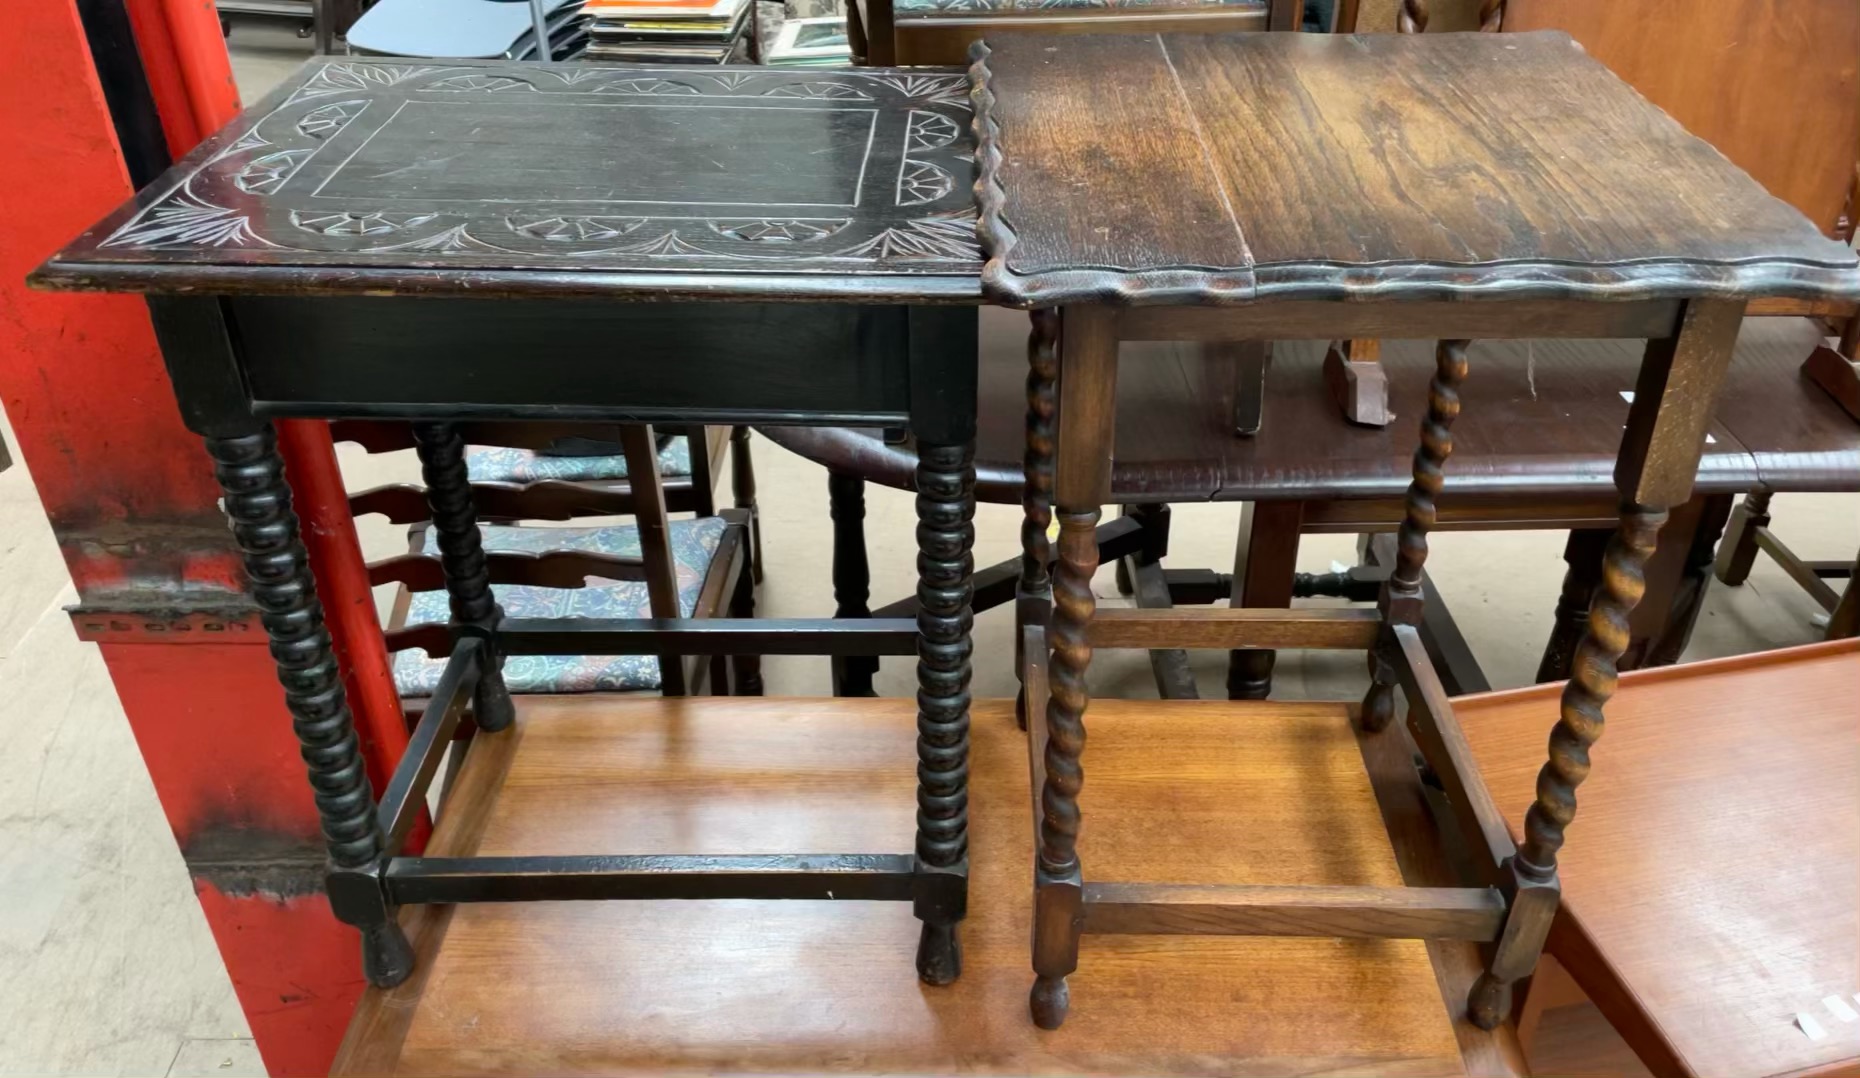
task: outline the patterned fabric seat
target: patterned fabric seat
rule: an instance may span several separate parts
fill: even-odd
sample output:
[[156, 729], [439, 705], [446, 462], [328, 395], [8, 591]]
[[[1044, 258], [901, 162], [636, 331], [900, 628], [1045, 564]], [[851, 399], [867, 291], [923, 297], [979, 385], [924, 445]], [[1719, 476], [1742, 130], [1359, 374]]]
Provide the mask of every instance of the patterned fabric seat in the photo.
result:
[[[470, 479], [475, 482], [530, 483], [548, 480], [583, 482], [622, 480], [629, 475], [624, 455], [576, 456], [548, 454], [517, 448], [474, 446], [467, 449], [466, 462]], [[690, 446], [687, 438], [680, 436], [671, 439], [658, 453], [660, 475], [667, 477], [691, 476]]]
[[[510, 656], [503, 671], [512, 693], [551, 694], [653, 690], [659, 688], [660, 676], [656, 656]], [[591, 580], [585, 588], [563, 589], [501, 584], [493, 589], [507, 616], [559, 618], [650, 618], [648, 586], [642, 582]], [[564, 528], [525, 526], [484, 526], [484, 544], [487, 551], [536, 553], [567, 549], [638, 557], [641, 551], [637, 527], [629, 525], [602, 527]], [[678, 571], [680, 615], [692, 617], [699, 593], [727, 524], [721, 517], [670, 521], [669, 540]], [[393, 656], [396, 688], [403, 697], [430, 697], [446, 664], [415, 648]], [[407, 625], [448, 621], [449, 601], [445, 591], [415, 592], [408, 611]], [[437, 535], [428, 529], [424, 552], [437, 555]]]

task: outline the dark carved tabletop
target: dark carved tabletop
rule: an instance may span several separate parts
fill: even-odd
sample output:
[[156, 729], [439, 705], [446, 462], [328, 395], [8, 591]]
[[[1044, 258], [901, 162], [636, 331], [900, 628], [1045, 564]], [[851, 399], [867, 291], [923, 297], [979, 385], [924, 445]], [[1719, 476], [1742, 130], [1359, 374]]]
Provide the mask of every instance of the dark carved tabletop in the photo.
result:
[[985, 295], [1017, 307], [1084, 301], [1143, 303], [1243, 303], [1272, 299], [1671, 299], [1704, 296], [1860, 299], [1856, 257], [1622, 82], [1562, 33], [1391, 35], [1272, 34], [1101, 36], [1002, 32], [975, 47]]
[[267, 292], [588, 293], [796, 294], [862, 298], [974, 297], [979, 258], [971, 190], [973, 162], [968, 83], [958, 70], [803, 71], [487, 62], [412, 63], [343, 59], [314, 62], [53, 259], [37, 276], [52, 286], [167, 291]]

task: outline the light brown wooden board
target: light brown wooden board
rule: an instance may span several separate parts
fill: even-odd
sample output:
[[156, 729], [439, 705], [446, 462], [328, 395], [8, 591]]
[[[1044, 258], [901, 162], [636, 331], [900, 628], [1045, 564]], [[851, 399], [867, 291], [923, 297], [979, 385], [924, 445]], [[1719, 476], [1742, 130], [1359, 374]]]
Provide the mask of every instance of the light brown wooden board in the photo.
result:
[[[1699, 1075], [1784, 1074], [1860, 1059], [1860, 1023], [1841, 1023], [1820, 1001], [1833, 993], [1852, 1005], [1860, 983], [1860, 885], [1860, 639], [1624, 675], [1606, 710], [1606, 731], [1593, 750], [1593, 770], [1579, 792], [1580, 808], [1559, 858], [1564, 904], [1550, 947], [1637, 1050], [1668, 1053]], [[1541, 763], [1558, 685], [1457, 699], [1454, 710], [1515, 839]], [[1813, 1014], [1829, 1037], [1813, 1042], [1792, 1023], [1797, 1010]], [[1579, 965], [1560, 938], [1597, 952], [1600, 960]]]
[[[798, 902], [566, 903], [457, 907], [441, 945], [422, 950], [424, 986], [367, 994], [338, 1073], [605, 1073], [691, 1071], [926, 1073], [1461, 1074], [1460, 1051], [1422, 942], [1259, 938], [1087, 937], [1073, 985], [1073, 1014], [1063, 1031], [1040, 1033], [1027, 1018], [1032, 842], [1025, 749], [1008, 701], [986, 701], [974, 709], [970, 918], [962, 926], [965, 974], [949, 989], [920, 986], [911, 964], [918, 931], [907, 904]], [[909, 848], [913, 809], [913, 705], [903, 700], [625, 700], [522, 700], [512, 749], [467, 764], [456, 794], [466, 806], [490, 806], [477, 853], [902, 851]], [[1111, 881], [1399, 885], [1402, 880], [1342, 704], [1102, 703], [1090, 709], [1081, 853], [1088, 879]], [[438, 841], [456, 850], [455, 822], [442, 816]]]

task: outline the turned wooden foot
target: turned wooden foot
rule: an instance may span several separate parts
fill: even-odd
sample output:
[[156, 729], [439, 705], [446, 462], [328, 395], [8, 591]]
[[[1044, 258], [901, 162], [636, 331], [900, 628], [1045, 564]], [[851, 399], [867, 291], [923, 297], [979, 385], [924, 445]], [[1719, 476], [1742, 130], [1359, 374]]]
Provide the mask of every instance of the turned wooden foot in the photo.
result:
[[1512, 990], [1511, 984], [1497, 979], [1488, 971], [1482, 973], [1473, 986], [1468, 999], [1468, 1017], [1478, 1027], [1488, 1031], [1496, 1028], [1510, 1011]]
[[925, 922], [922, 926], [916, 960], [916, 966], [920, 980], [929, 985], [940, 986], [952, 984], [959, 978], [961, 971], [960, 947], [955, 923], [942, 924]]
[[1041, 1029], [1056, 1030], [1065, 1022], [1069, 1008], [1069, 989], [1066, 977], [1053, 977], [1039, 976], [1030, 992], [1029, 1002], [1031, 1016], [1035, 1024]]

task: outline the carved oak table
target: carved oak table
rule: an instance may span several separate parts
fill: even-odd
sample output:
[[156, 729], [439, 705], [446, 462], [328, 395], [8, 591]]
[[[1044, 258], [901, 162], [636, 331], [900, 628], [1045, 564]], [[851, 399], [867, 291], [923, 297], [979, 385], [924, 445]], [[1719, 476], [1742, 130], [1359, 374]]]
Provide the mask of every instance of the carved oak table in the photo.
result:
[[[394, 913], [400, 904], [595, 898], [749, 898], [909, 900], [923, 925], [916, 966], [924, 981], [947, 984], [960, 972], [956, 928], [965, 911], [977, 275], [968, 84], [961, 71], [786, 73], [724, 67], [697, 73], [598, 64], [314, 62], [50, 261], [34, 277], [44, 287], [146, 292], [185, 421], [206, 439], [301, 741], [329, 851], [328, 892], [337, 917], [361, 929], [367, 978], [384, 987], [408, 977], [413, 959]], [[505, 730], [516, 710], [499, 671], [506, 654], [901, 654], [918, 655], [916, 849], [911, 853], [726, 856], [408, 857], [400, 849], [467, 703], [482, 732]], [[755, 422], [908, 425], [918, 436], [918, 614], [879, 622], [680, 619], [558, 621], [502, 617], [490, 586], [456, 424], [461, 420], [544, 418], [680, 423]], [[444, 674], [379, 805], [368, 783], [271, 428], [276, 417], [385, 417], [413, 421], [450, 595], [454, 646]]]
[[[1034, 312], [1021, 644], [1038, 824], [1032, 1010], [1042, 1027], [1064, 1021], [1082, 933], [1296, 935], [1476, 940], [1490, 945], [1484, 973], [1470, 991], [1469, 1017], [1488, 1030], [1505, 1014], [1511, 984], [1532, 971], [1558, 903], [1557, 862], [1642, 585], [1642, 569], [1669, 509], [1690, 497], [1705, 431], [1746, 301], [1766, 297], [1853, 300], [1860, 292], [1856, 258], [1624, 85], [1560, 33], [1514, 35], [1045, 37], [992, 35], [974, 50], [984, 295]], [[1398, 563], [1374, 610], [1093, 611], [1094, 528], [1109, 492], [1118, 341], [1438, 337], [1437, 362], [1398, 539]], [[1476, 886], [1446, 889], [1086, 882], [1078, 851], [1087, 670], [1093, 647], [1364, 648], [1373, 682], [1359, 709], [1338, 704], [1335, 717], [1373, 736], [1392, 720], [1397, 684], [1408, 702], [1407, 726], [1443, 790], [1477, 870]], [[1646, 338], [1648, 342], [1615, 470], [1621, 513], [1518, 846], [1514, 848], [1418, 638], [1422, 573], [1472, 338]], [[1047, 581], [1046, 528], [1053, 510], [1060, 521], [1057, 568]], [[1286, 705], [1256, 702], [1265, 723]]]

